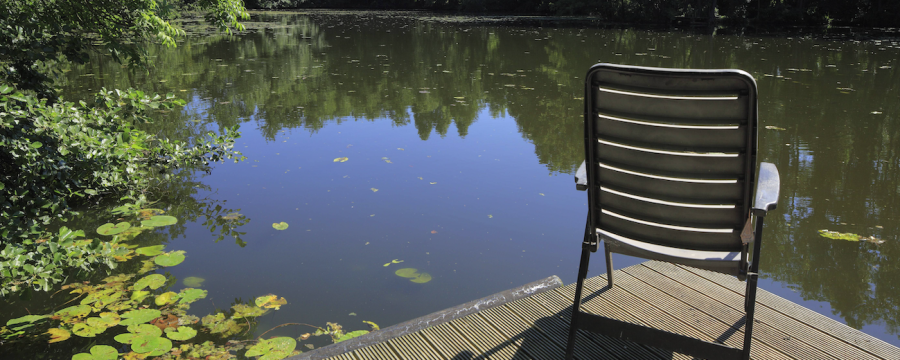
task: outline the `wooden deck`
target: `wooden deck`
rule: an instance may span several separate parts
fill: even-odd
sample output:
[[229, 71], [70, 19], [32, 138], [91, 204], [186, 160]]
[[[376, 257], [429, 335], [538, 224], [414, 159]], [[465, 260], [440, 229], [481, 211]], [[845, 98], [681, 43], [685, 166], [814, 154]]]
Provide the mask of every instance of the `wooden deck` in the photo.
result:
[[[419, 330], [388, 339], [341, 354], [335, 353], [333, 345], [299, 355], [296, 359], [328, 358], [338, 360], [389, 359], [542, 359], [555, 360], [563, 358], [575, 284], [542, 292]], [[729, 276], [660, 262], [651, 261], [615, 271], [616, 287], [607, 289], [605, 276], [587, 279], [584, 311], [712, 341], [740, 347], [743, 340], [743, 300], [744, 284]], [[757, 297], [757, 309], [753, 337], [752, 358], [759, 359], [900, 359], [900, 349], [761, 289]], [[577, 359], [685, 359], [689, 356], [590, 333], [580, 332], [575, 355]]]

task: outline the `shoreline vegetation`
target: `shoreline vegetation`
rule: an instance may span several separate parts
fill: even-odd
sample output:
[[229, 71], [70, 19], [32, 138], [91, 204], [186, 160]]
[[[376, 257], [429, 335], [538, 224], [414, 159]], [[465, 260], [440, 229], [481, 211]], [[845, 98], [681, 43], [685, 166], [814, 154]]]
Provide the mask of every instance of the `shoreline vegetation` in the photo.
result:
[[510, 17], [515, 20], [552, 21], [596, 21], [626, 25], [685, 26], [719, 25], [724, 26], [774, 26], [778, 27], [811, 26], [900, 27], [900, 2], [877, 0], [689, 0], [662, 1], [646, 0], [559, 0], [555, 1], [543, 0], [379, 0], [368, 2], [359, 2], [344, 0], [246, 0], [245, 5], [248, 10], [420, 10], [468, 16], [493, 16]]

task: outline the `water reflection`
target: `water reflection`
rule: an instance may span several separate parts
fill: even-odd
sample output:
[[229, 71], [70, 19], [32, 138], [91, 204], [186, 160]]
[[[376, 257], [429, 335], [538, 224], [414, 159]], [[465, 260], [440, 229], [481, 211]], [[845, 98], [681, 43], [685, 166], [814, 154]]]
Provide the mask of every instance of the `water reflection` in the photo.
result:
[[[571, 174], [582, 160], [582, 74], [597, 61], [649, 66], [696, 68], [738, 68], [750, 72], [758, 80], [760, 99], [760, 160], [776, 163], [782, 175], [782, 196], [778, 219], [769, 220], [761, 267], [766, 277], [790, 286], [805, 300], [828, 302], [834, 314], [853, 327], [863, 328], [897, 344], [897, 334], [900, 293], [898, 203], [900, 199], [900, 100], [897, 34], [870, 39], [852, 34], [836, 41], [825, 35], [803, 36], [702, 35], [678, 32], [654, 32], [620, 29], [541, 28], [447, 22], [399, 16], [311, 14], [256, 14], [249, 33], [236, 37], [208, 34], [204, 28], [193, 29], [197, 36], [173, 49], [153, 49], [155, 67], [149, 74], [133, 73], [99, 56], [84, 67], [66, 73], [66, 90], [72, 98], [101, 87], [134, 87], [157, 92], [174, 92], [190, 101], [185, 112], [166, 114], [147, 128], [157, 134], [187, 139], [207, 131], [242, 123], [245, 129], [256, 127], [267, 142], [275, 144], [302, 130], [315, 137], [326, 125], [352, 121], [389, 122], [395, 127], [413, 126], [421, 140], [448, 136], [469, 137], [474, 123], [507, 116], [513, 118], [519, 135], [532, 146], [538, 162], [551, 173]], [[832, 240], [818, 236], [819, 228], [875, 236], [886, 242], [881, 244]], [[571, 281], [575, 272], [558, 274]], [[559, 206], [581, 206], [580, 200]]]

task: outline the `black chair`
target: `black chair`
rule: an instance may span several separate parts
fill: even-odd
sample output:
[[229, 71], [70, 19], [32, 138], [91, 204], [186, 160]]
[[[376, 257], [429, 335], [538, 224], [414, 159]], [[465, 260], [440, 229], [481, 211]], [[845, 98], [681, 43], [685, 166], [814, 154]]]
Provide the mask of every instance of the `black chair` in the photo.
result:
[[[757, 178], [757, 88], [754, 79], [745, 71], [669, 69], [603, 64], [597, 64], [588, 71], [585, 83], [585, 161], [576, 173], [576, 188], [587, 191], [589, 207], [566, 354], [566, 359], [572, 359], [576, 332], [582, 329], [708, 359], [748, 359], [750, 351], [763, 220], [767, 212], [776, 207], [779, 190], [779, 175], [774, 164], [761, 162]], [[745, 335], [742, 349], [586, 313], [580, 311], [582, 292], [591, 253], [598, 250], [600, 240], [604, 243], [609, 288], [613, 287], [611, 252], [680, 264], [732, 275], [747, 283], [745, 298]]]

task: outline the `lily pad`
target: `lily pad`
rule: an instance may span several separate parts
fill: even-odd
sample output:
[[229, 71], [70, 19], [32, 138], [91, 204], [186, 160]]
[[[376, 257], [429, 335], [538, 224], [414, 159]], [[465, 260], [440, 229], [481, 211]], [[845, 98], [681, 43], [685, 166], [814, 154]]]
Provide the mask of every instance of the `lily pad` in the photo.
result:
[[255, 304], [259, 307], [263, 308], [279, 310], [281, 305], [286, 304], [286, 299], [282, 298], [279, 299], [277, 295], [268, 294], [270, 295], [261, 296], [255, 299]]
[[88, 315], [91, 311], [91, 307], [88, 305], [74, 305], [76, 306], [71, 306], [58, 311], [54, 314], [64, 318], [69, 318], [82, 317]]
[[165, 245], [154, 245], [156, 246], [152, 246], [142, 247], [135, 250], [136, 253], [141, 255], [150, 256], [154, 256], [158, 255], [163, 252], [161, 251], [164, 249]]
[[[94, 337], [99, 334], [105, 331], [108, 327], [101, 325], [95, 325], [93, 326], [85, 321], [84, 323], [78, 323], [73, 326], [72, 331], [73, 334], [82, 337]], [[96, 319], [94, 318], [88, 318], [91, 319]]]
[[118, 234], [123, 232], [131, 227], [131, 224], [127, 222], [121, 222], [117, 224], [107, 223], [97, 228], [96, 230], [98, 234], [103, 235], [109, 236]]
[[179, 251], [175, 251], [158, 255], [154, 259], [154, 263], [161, 266], [168, 267], [174, 266], [179, 264], [185, 260], [185, 252], [180, 250]]
[[165, 215], [159, 215], [153, 216], [150, 219], [141, 221], [142, 226], [147, 227], [158, 227], [172, 225], [176, 224], [178, 221], [176, 217]]
[[412, 278], [417, 276], [417, 269], [413, 268], [404, 268], [396, 271], [395, 272], [396, 275], [401, 277], [408, 278]]
[[51, 337], [48, 343], [54, 343], [64, 341], [71, 337], [71, 333], [67, 330], [60, 328], [51, 328], [45, 333], [50, 335]]
[[850, 233], [842, 233], [834, 231], [830, 231], [826, 229], [821, 229], [823, 230], [818, 230], [819, 234], [824, 237], [831, 239], [839, 240], [856, 241], [860, 241], [860, 236], [856, 234]]
[[152, 274], [138, 280], [134, 285], [134, 290], [139, 291], [143, 289], [148, 287], [155, 290], [165, 284], [166, 280], [165, 276], [158, 274]]
[[178, 298], [178, 294], [174, 292], [169, 291], [162, 294], [156, 297], [154, 301], [157, 306], [164, 306], [175, 302]]
[[[27, 315], [25, 316], [14, 319], [12, 319], [7, 322], [7, 326], [14, 330], [21, 330], [33, 326], [33, 323], [46, 318], [50, 315]], [[26, 325], [12, 326], [18, 324], [24, 324]]]
[[186, 326], [181, 326], [176, 329], [174, 328], [167, 328], [165, 332], [167, 337], [173, 340], [182, 341], [190, 339], [197, 335], [197, 331], [190, 327]]
[[116, 349], [110, 346], [106, 345], [95, 345], [90, 349], [90, 354], [86, 353], [81, 353], [75, 354], [72, 358], [72, 360], [116, 360], [118, 357], [118, 353]]
[[365, 330], [357, 330], [343, 335], [334, 341], [336, 343], [348, 340], [369, 333], [369, 331]]
[[153, 309], [140, 309], [126, 312], [121, 315], [123, 319], [119, 324], [125, 326], [146, 323], [158, 317], [160, 317], [161, 313], [159, 310]]
[[426, 283], [431, 281], [432, 280], [432, 276], [430, 274], [426, 273], [419, 273], [416, 277], [410, 280], [411, 282], [416, 283]]
[[287, 229], [289, 225], [285, 222], [281, 222], [279, 223], [273, 223], [272, 226], [274, 229], [279, 230], [285, 230]]
[[148, 356], [158, 356], [164, 354], [172, 349], [172, 343], [168, 338], [158, 337], [153, 338], [149, 337], [140, 337], [133, 340], [131, 347], [134, 352], [139, 353], [149, 353]]
[[290, 356], [296, 347], [296, 340], [290, 337], [278, 337], [274, 338], [261, 340], [255, 345], [250, 347], [245, 354], [246, 357], [256, 356], [260, 356], [259, 360], [277, 360]]
[[188, 289], [183, 289], [180, 293], [180, 299], [179, 304], [188, 304], [194, 302], [198, 300], [206, 297], [208, 293], [207, 290], [196, 289], [190, 288], [186, 288]]
[[191, 276], [183, 279], [182, 284], [189, 287], [200, 287], [205, 280], [204, 278], [196, 277]]

